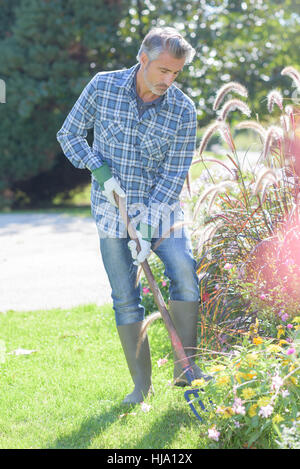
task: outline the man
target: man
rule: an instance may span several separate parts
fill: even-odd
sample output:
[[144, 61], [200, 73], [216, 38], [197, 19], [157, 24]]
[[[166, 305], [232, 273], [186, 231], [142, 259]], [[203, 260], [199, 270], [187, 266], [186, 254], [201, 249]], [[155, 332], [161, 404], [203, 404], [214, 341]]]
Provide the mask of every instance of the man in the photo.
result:
[[[150, 349], [147, 336], [137, 356], [137, 344], [144, 318], [144, 309], [141, 304], [140, 285], [136, 286], [137, 265], [148, 257], [157, 240], [172, 224], [184, 218], [178, 199], [194, 153], [196, 137], [196, 113], [194, 103], [172, 83], [185, 65], [193, 59], [195, 51], [174, 28], [155, 28], [149, 32], [143, 41], [137, 57], [140, 63], [127, 70], [98, 73], [85, 88], [66, 119], [57, 137], [65, 154], [75, 167], [89, 169], [92, 174], [91, 207], [98, 228], [102, 258], [111, 286], [117, 329], [135, 388], [122, 402], [132, 404], [142, 402], [152, 389]], [[188, 356], [193, 355], [196, 344], [199, 293], [198, 282], [189, 237], [185, 230], [174, 230], [154, 251], [165, 264], [165, 272], [170, 280], [170, 315]], [[130, 241], [114, 199], [114, 193], [126, 198], [127, 210], [136, 228], [142, 250], [138, 254], [135, 241]], [[174, 368], [175, 384], [182, 385], [187, 384], [178, 360]], [[205, 377], [191, 358], [191, 364], [195, 379]], [[91, 127], [94, 131], [93, 147], [89, 146], [86, 140], [87, 132]]]

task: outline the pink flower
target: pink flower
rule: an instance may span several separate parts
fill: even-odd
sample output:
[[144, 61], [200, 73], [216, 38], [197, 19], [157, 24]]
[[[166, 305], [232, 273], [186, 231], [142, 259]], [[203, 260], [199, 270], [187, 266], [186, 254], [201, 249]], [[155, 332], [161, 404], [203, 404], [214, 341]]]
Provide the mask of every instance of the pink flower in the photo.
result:
[[286, 355], [293, 355], [291, 354], [295, 353], [296, 349], [295, 351], [295, 348], [289, 348], [286, 353], [288, 354]]
[[293, 325], [291, 324], [287, 324], [287, 326], [286, 326], [288, 329], [292, 329], [293, 327]]
[[210, 298], [209, 294], [206, 292], [204, 292], [202, 296], [203, 303], [204, 302], [205, 302], [209, 300]]
[[169, 361], [168, 360], [167, 358], [160, 358], [157, 362], [158, 367], [160, 367]]
[[287, 322], [287, 320], [289, 317], [290, 316], [286, 313], [281, 316], [281, 320], [285, 322], [286, 320]]
[[241, 404], [243, 404], [243, 402], [240, 398], [236, 398], [232, 407], [232, 408], [235, 413], [236, 414], [245, 415], [246, 411], [245, 407]]
[[166, 286], [167, 284], [167, 283], [164, 279], [162, 282], [162, 286]]
[[150, 294], [150, 292], [149, 288], [145, 287], [143, 287], [143, 292], [146, 296], [149, 292]]
[[265, 294], [261, 294], [260, 297], [261, 300], [265, 300], [267, 298]]
[[218, 432], [215, 426], [211, 427], [213, 428], [208, 429], [208, 437], [213, 440], [216, 441], [220, 440], [219, 439], [220, 433], [219, 430]]
[[283, 379], [281, 378], [277, 375], [272, 378], [272, 389], [276, 391], [277, 390], [283, 385]]
[[230, 263], [226, 263], [224, 266], [225, 271], [226, 270], [229, 270], [233, 268], [233, 264]]
[[261, 407], [259, 412], [258, 415], [264, 417], [262, 418], [266, 418], [268, 417], [272, 414], [273, 410], [273, 405], [272, 407], [269, 403], [268, 405], [264, 406]]

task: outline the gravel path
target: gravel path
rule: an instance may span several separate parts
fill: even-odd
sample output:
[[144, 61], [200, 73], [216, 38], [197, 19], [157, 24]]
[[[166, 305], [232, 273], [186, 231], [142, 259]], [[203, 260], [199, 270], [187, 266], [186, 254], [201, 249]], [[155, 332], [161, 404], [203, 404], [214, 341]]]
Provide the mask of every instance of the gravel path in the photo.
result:
[[11, 309], [21, 311], [56, 308], [67, 308], [82, 304], [95, 303], [100, 305], [111, 301], [111, 289], [102, 263], [96, 226], [92, 218], [73, 217], [60, 214], [0, 214], [0, 312], [5, 312]]

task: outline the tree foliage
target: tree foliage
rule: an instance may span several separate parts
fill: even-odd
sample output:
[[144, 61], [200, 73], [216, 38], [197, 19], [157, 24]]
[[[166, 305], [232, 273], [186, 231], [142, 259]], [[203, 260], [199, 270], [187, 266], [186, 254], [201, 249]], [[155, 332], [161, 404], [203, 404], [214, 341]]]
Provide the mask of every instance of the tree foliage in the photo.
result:
[[[126, 8], [126, 1], [113, 0], [102, 2], [95, 0], [63, 0], [25, 0], [13, 3], [10, 11], [8, 0], [5, 4], [8, 16], [15, 19], [10, 31], [1, 41], [1, 62], [0, 77], [6, 82], [6, 104], [0, 107], [1, 116], [0, 137], [1, 144], [0, 175], [0, 190], [3, 196], [13, 201], [20, 187], [34, 194], [35, 188], [29, 183], [35, 181], [38, 175], [57, 167], [57, 172], [66, 170], [66, 162], [60, 157], [61, 152], [56, 139], [56, 134], [68, 112], [85, 85], [96, 72], [94, 69], [96, 57], [100, 69], [109, 68], [113, 69], [121, 66], [122, 53], [116, 34], [121, 16]], [[45, 193], [39, 183], [38, 190], [41, 196], [46, 197], [52, 192], [44, 179]], [[49, 185], [53, 185], [53, 181], [49, 181]]]
[[[1, 0], [0, 43], [1, 55], [0, 78], [5, 80], [7, 93], [6, 104], [0, 104], [0, 131], [1, 147], [0, 170], [0, 194], [14, 202], [19, 188], [28, 193], [36, 193], [36, 201], [40, 197], [50, 197], [55, 189], [51, 175], [70, 171], [69, 164], [61, 156], [61, 152], [55, 136], [67, 114], [86, 83], [99, 71], [117, 69], [133, 65], [142, 39], [151, 27], [165, 25], [177, 27], [196, 50], [196, 57], [178, 79], [179, 85], [195, 102], [198, 112], [199, 127], [205, 125], [213, 118], [212, 105], [217, 90], [227, 81], [238, 81], [248, 87], [250, 107], [263, 119], [267, 116], [266, 93], [274, 88], [281, 88], [287, 98], [291, 95], [290, 81], [279, 73], [285, 65], [298, 66], [300, 51], [300, 22], [297, 0], [251, 0], [240, 2], [236, 0], [112, 0], [63, 0]], [[44, 181], [33, 187], [42, 172]], [[73, 172], [68, 184], [76, 183]], [[47, 171], [51, 171], [47, 188]], [[61, 181], [69, 180], [66, 174]], [[88, 177], [83, 170], [83, 178]]]

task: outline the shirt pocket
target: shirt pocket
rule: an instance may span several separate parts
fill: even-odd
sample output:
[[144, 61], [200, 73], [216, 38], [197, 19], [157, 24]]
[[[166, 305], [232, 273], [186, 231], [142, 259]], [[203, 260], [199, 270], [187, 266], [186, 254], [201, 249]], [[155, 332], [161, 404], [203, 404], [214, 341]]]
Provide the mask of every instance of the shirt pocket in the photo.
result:
[[119, 145], [124, 143], [125, 137], [125, 130], [124, 126], [122, 122], [109, 120], [101, 120], [99, 123], [99, 133], [100, 139], [105, 141], [106, 143], [114, 145]]
[[142, 164], [143, 164], [143, 168], [151, 170], [156, 169], [163, 161], [169, 149], [169, 142], [168, 138], [157, 135], [153, 133], [150, 133], [145, 136], [140, 145]]

